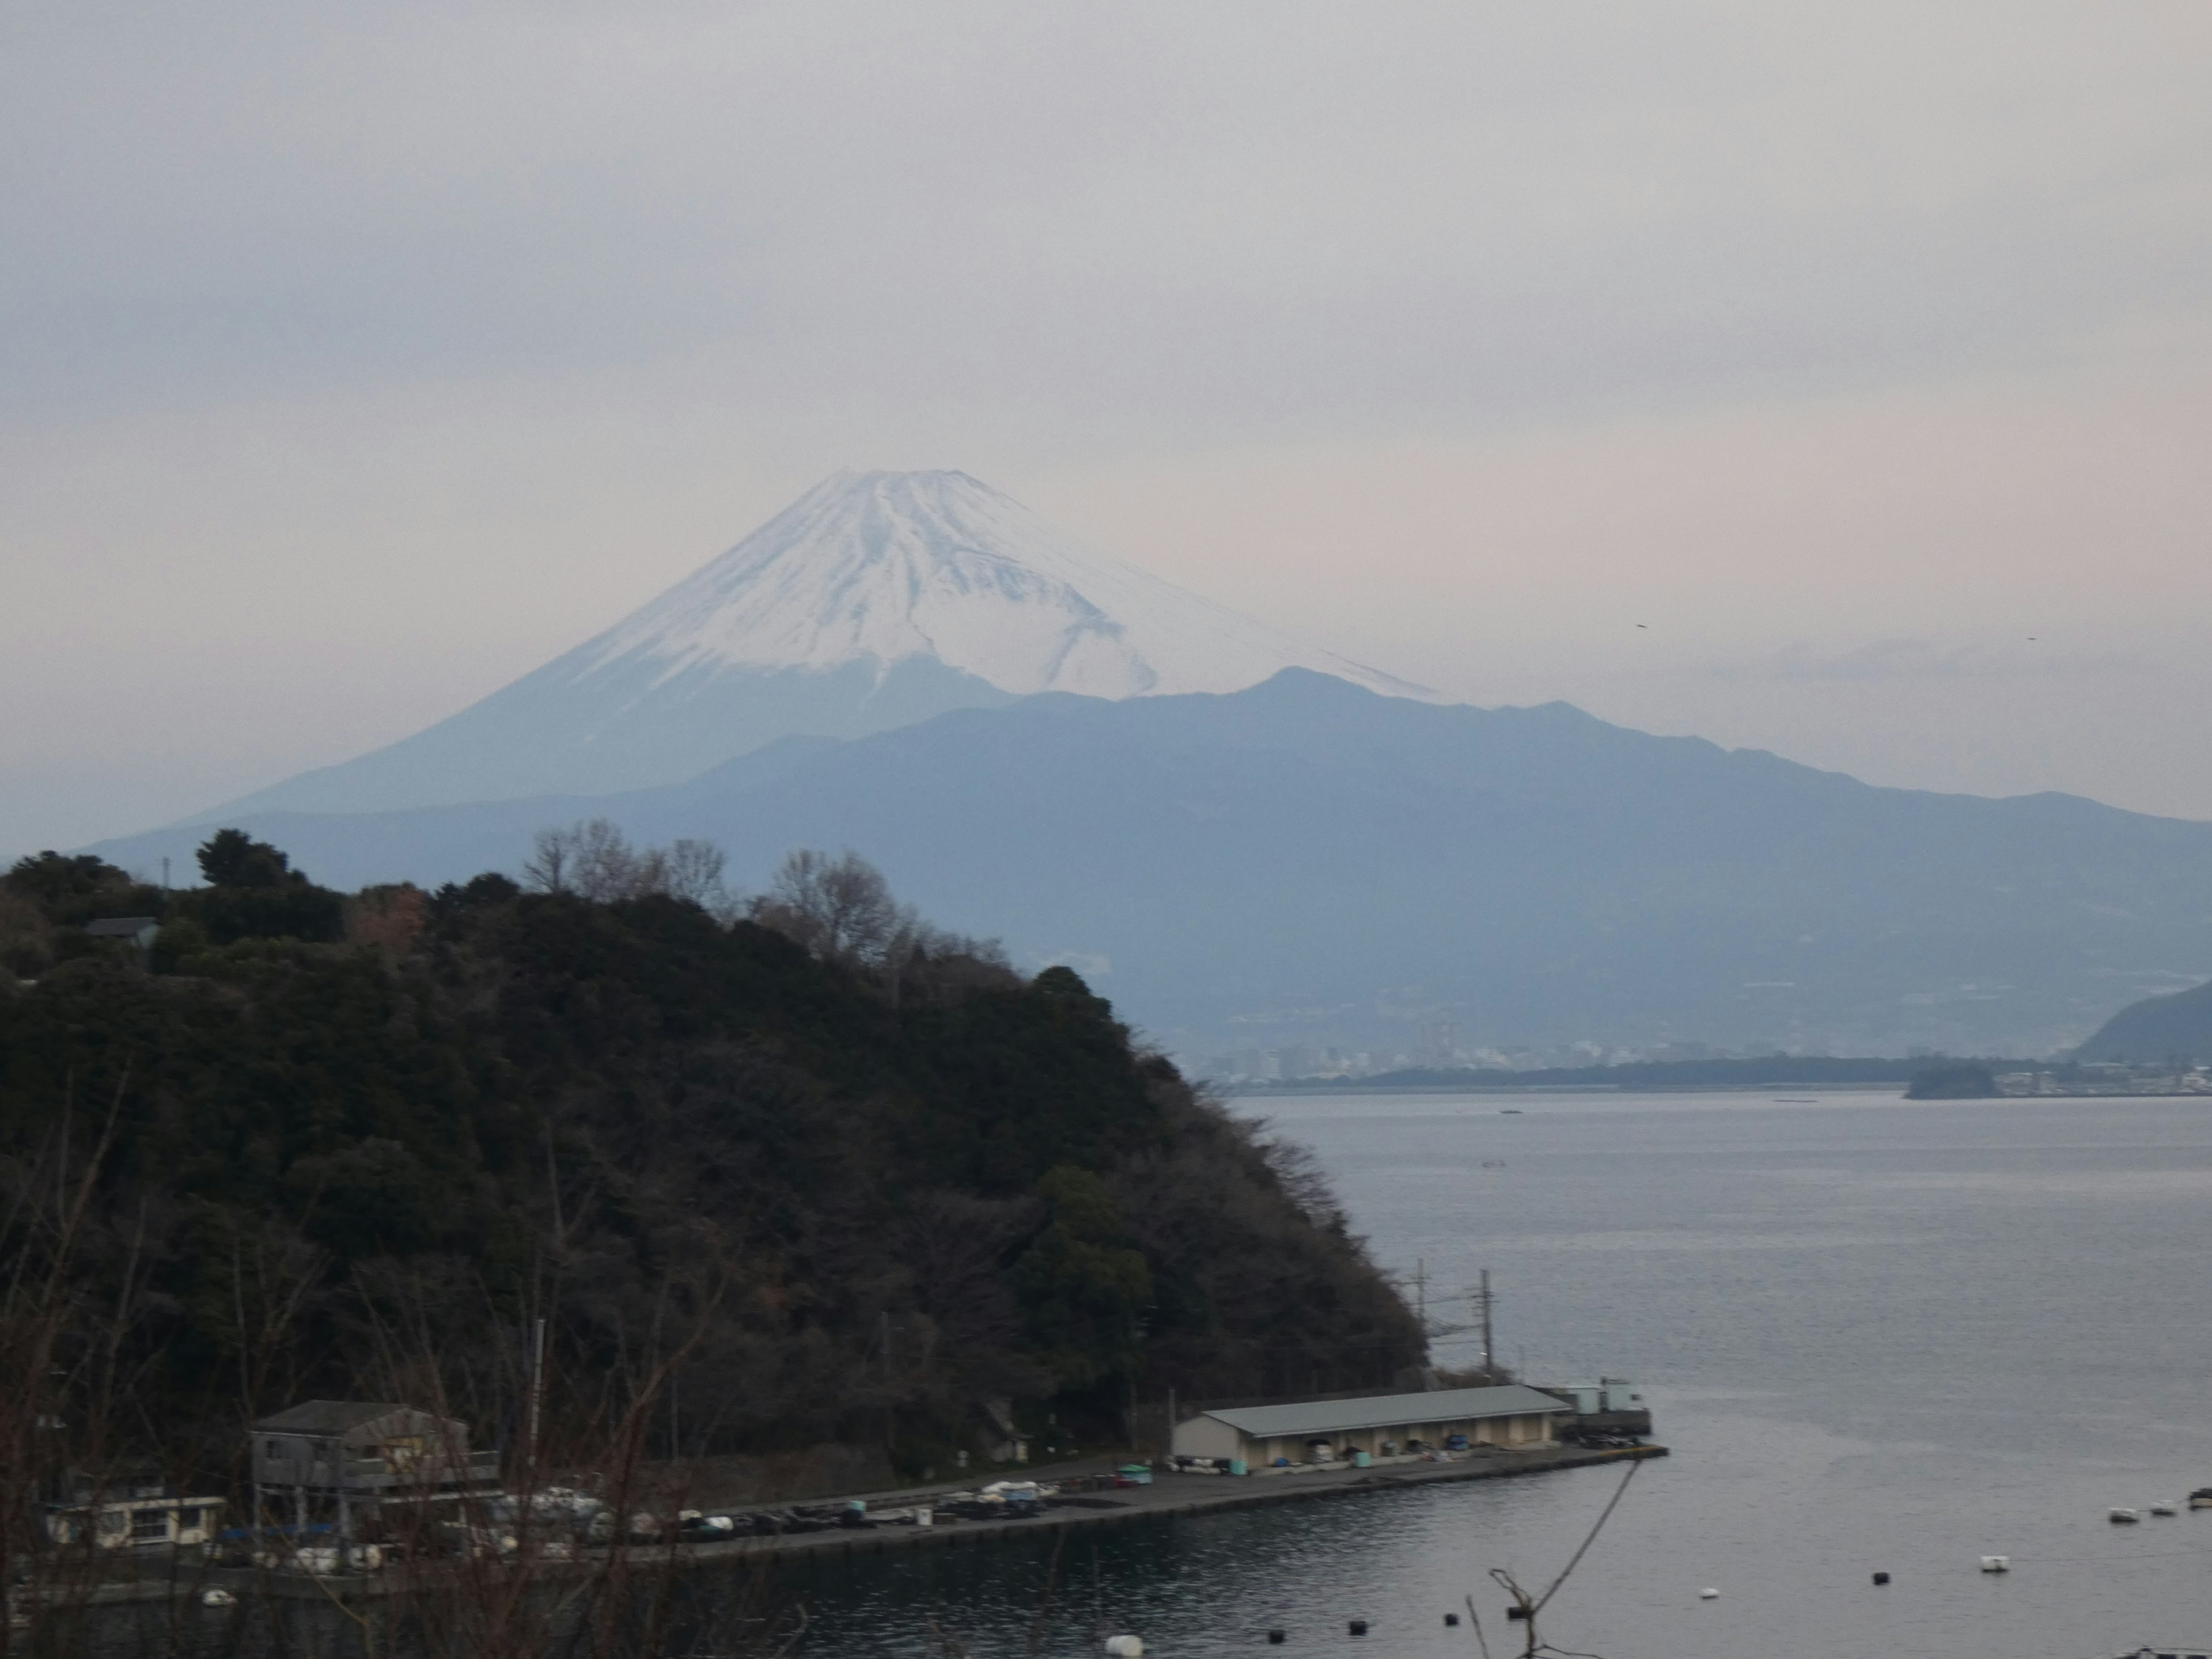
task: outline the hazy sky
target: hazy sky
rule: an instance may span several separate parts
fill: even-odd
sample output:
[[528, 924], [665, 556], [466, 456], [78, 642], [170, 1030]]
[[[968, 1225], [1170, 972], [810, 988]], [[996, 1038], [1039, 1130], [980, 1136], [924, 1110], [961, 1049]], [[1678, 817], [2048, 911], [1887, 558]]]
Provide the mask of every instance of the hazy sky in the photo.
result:
[[744, 3], [10, 0], [0, 7], [0, 854], [129, 831], [409, 733], [599, 629], [838, 466], [957, 465], [1170, 577], [1387, 669], [1484, 702], [1565, 698], [1624, 723], [1759, 746], [1884, 782], [2000, 793], [2058, 787], [2150, 811], [2212, 817], [2212, 7], [2196, 0], [2071, 4], [1474, 3]]

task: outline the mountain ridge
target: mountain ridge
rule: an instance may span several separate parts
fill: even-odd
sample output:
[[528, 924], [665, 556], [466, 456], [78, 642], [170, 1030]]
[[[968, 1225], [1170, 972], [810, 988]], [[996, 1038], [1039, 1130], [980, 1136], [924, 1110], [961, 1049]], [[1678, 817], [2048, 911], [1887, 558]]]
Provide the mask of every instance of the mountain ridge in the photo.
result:
[[[1188, 1054], [1306, 1041], [1402, 1050], [1423, 1026], [1452, 1022], [1468, 1044], [1694, 1042], [1849, 1052], [2041, 1053], [2078, 1042], [2118, 1005], [2212, 969], [2212, 824], [2149, 817], [2063, 794], [1991, 799], [1884, 788], [1765, 753], [1615, 727], [1567, 704], [1489, 710], [1382, 697], [1330, 677], [1292, 669], [1243, 692], [1110, 701], [1048, 694], [841, 743], [790, 741], [725, 763], [684, 784], [617, 796], [554, 798], [369, 817], [257, 817], [241, 826], [284, 846], [321, 879], [439, 881], [520, 864], [536, 829], [601, 814], [649, 842], [694, 836], [726, 847], [738, 879], [757, 884], [792, 847], [855, 848], [928, 910], [969, 933], [1002, 935], [1023, 961], [1072, 960], [1164, 1043]], [[138, 868], [189, 847], [176, 831], [95, 849]]]

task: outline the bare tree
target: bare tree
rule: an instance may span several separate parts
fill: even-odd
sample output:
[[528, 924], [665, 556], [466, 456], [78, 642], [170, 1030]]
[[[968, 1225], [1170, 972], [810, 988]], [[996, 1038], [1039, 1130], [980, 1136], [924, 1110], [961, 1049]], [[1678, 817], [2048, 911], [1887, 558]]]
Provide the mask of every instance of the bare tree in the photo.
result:
[[550, 893], [570, 892], [593, 902], [611, 902], [659, 895], [691, 902], [726, 922], [734, 920], [742, 908], [724, 883], [725, 854], [708, 842], [684, 839], [665, 848], [634, 847], [620, 828], [606, 817], [594, 817], [564, 829], [544, 829], [535, 838], [533, 853], [522, 867], [526, 885]]
[[568, 890], [572, 831], [547, 829], [539, 830], [534, 838], [532, 855], [524, 862], [521, 872], [525, 885], [541, 892], [559, 893]]
[[664, 890], [671, 896], [693, 902], [724, 921], [733, 920], [734, 905], [724, 879], [726, 856], [720, 849], [708, 842], [679, 838], [665, 851], [663, 870]]
[[896, 903], [882, 873], [850, 850], [836, 859], [809, 849], [793, 851], [778, 872], [768, 894], [754, 902], [753, 919], [787, 934], [819, 958], [852, 967], [879, 965], [894, 942], [919, 926], [913, 915]]
[[658, 890], [665, 854], [634, 848], [618, 826], [603, 817], [580, 822], [572, 831], [574, 854], [573, 886], [579, 896], [598, 903], [639, 897]]

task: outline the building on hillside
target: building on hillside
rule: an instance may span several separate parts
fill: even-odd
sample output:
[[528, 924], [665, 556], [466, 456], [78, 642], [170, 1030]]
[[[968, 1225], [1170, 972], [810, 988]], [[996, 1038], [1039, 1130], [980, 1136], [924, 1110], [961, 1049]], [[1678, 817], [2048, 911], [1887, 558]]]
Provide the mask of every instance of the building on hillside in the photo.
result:
[[1571, 1403], [1532, 1388], [1511, 1385], [1206, 1410], [1173, 1425], [1171, 1454], [1239, 1462], [1250, 1470], [1346, 1460], [1364, 1453], [1370, 1461], [1482, 1447], [1514, 1450], [1557, 1443], [1559, 1425], [1576, 1416]]
[[157, 919], [150, 916], [100, 918], [86, 924], [83, 930], [88, 938], [118, 941], [131, 948], [143, 965], [147, 962], [160, 930]]
[[257, 1422], [252, 1427], [251, 1456], [257, 1525], [268, 1504], [277, 1507], [279, 1519], [301, 1528], [316, 1522], [334, 1522], [341, 1537], [351, 1537], [356, 1518], [395, 1498], [410, 1500], [495, 1492], [499, 1486], [498, 1456], [495, 1451], [471, 1451], [466, 1424], [393, 1403], [312, 1401]]
[[981, 1437], [985, 1455], [991, 1462], [1026, 1463], [1029, 1459], [1029, 1443], [1018, 1426], [1009, 1398], [992, 1398], [981, 1401], [981, 1413], [984, 1419]]

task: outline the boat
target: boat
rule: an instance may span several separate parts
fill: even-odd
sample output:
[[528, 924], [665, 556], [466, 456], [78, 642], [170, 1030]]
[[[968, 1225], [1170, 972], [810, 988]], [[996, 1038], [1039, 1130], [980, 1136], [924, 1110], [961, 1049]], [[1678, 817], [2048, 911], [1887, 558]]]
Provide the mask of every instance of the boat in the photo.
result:
[[2142, 1519], [2140, 1513], [2135, 1508], [2114, 1507], [2109, 1511], [2108, 1519], [2113, 1523], [2136, 1523]]
[[2191, 1510], [2212, 1508], [2212, 1486], [2195, 1490], [2190, 1495], [2188, 1502]]
[[2008, 1555], [1985, 1555], [1980, 1559], [1980, 1571], [1985, 1573], [2004, 1573], [2009, 1571], [2009, 1559]]
[[2148, 1506], [2148, 1512], [2154, 1516], [2177, 1516], [2180, 1507], [2174, 1500], [2154, 1500]]

